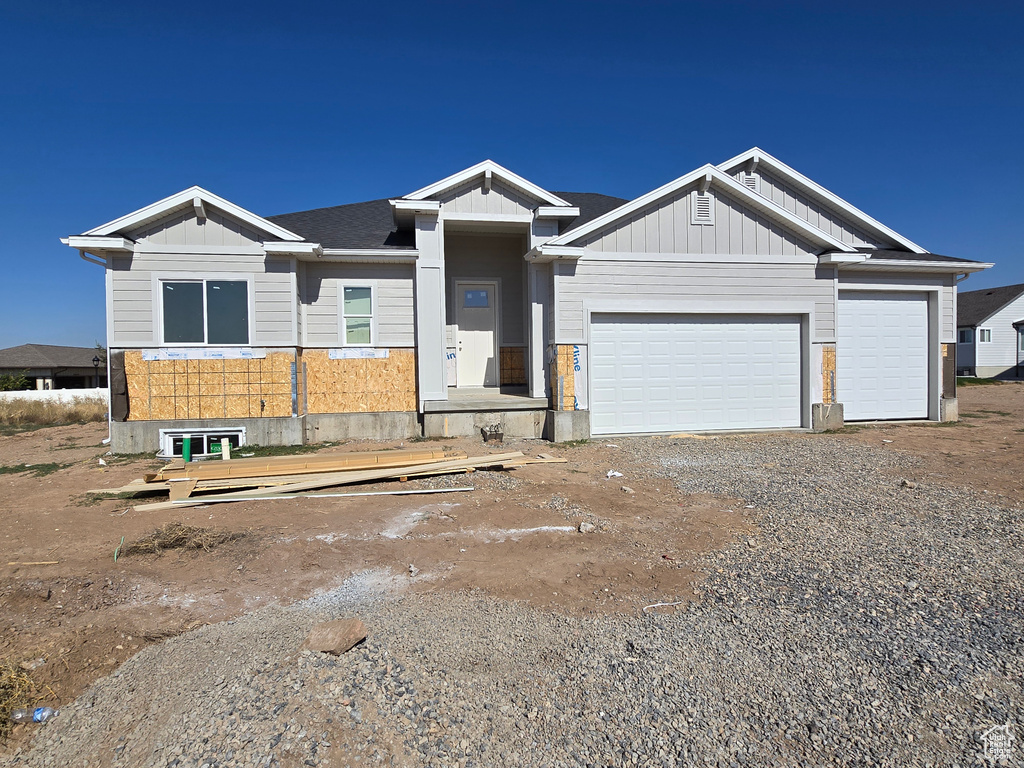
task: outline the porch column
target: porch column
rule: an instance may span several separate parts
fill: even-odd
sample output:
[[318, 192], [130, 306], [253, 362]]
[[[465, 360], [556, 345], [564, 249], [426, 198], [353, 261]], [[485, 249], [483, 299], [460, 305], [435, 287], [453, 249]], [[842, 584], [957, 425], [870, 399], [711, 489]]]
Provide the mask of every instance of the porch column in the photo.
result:
[[547, 324], [547, 311], [552, 300], [550, 289], [550, 265], [545, 263], [539, 264], [530, 262], [527, 266], [528, 307], [529, 311], [527, 362], [529, 393], [531, 397], [540, 398], [547, 396], [547, 378], [545, 374], [544, 358], [548, 334], [544, 331]]
[[415, 300], [417, 360], [420, 410], [425, 400], [447, 400], [445, 356], [445, 280], [443, 226], [437, 213], [415, 215], [416, 246], [419, 252], [415, 268]]

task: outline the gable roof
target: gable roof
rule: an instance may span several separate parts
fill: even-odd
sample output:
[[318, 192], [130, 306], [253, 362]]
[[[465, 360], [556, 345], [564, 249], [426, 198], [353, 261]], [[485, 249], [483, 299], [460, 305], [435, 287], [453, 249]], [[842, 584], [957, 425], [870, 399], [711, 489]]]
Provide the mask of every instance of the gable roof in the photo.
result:
[[1024, 284], [1018, 284], [987, 289], [958, 293], [957, 302], [957, 324], [961, 327], [972, 327], [976, 326], [1024, 294]]
[[98, 356], [99, 350], [95, 348], [34, 344], [26, 344], [0, 350], [0, 369], [59, 368], [93, 368], [93, 357]]
[[823, 203], [827, 206], [845, 214], [868, 231], [891, 240], [913, 252], [926, 253], [926, 250], [901, 235], [776, 158], [756, 146], [718, 165], [719, 168], [727, 173], [751, 162], [766, 166], [777, 175]]
[[193, 207], [197, 201], [217, 209], [279, 240], [286, 241], [302, 241], [302, 237], [198, 186], [193, 186], [184, 190], [83, 233], [86, 236], [105, 236], [136, 229], [165, 217], [170, 214]]
[[[266, 219], [303, 235], [307, 240], [320, 243], [325, 249], [415, 249], [415, 233], [411, 230], [399, 230], [395, 225], [389, 198], [271, 216]], [[623, 199], [595, 193], [560, 192], [556, 194], [579, 209], [581, 214], [567, 226], [582, 224], [627, 202]]]
[[402, 197], [407, 200], [423, 200], [430, 197], [436, 197], [444, 192], [461, 185], [477, 177], [490, 175], [520, 190], [549, 205], [558, 206], [570, 206], [569, 202], [488, 159], [484, 161]]
[[704, 180], [710, 185], [718, 185], [750, 207], [788, 227], [810, 241], [822, 247], [847, 252], [855, 251], [854, 247], [835, 238], [750, 190], [714, 166], [707, 164], [580, 226], [576, 226], [550, 241], [549, 246], [569, 245], [588, 235], [610, 226], [696, 182]]

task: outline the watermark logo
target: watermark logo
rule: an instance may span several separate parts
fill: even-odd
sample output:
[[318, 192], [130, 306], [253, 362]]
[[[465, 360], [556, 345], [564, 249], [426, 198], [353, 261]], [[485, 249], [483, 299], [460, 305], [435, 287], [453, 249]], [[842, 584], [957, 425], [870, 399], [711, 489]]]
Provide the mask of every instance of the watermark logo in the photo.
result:
[[1008, 721], [1006, 724], [993, 726], [989, 728], [980, 735], [984, 746], [984, 757], [993, 764], [1000, 762], [1008, 763], [1012, 757], [1013, 743], [1015, 739], [1011, 725]]

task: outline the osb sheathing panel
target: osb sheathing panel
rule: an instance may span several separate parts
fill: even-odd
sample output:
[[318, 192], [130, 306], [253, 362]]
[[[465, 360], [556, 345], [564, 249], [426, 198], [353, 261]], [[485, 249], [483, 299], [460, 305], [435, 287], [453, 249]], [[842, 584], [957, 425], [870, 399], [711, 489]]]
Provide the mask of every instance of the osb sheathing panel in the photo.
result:
[[301, 360], [306, 372], [305, 384], [306, 412], [314, 414], [341, 413], [360, 413], [417, 410], [416, 377], [416, 359], [414, 350], [402, 349], [391, 349], [387, 358], [331, 360], [326, 350], [308, 350], [303, 352]]
[[836, 372], [836, 348], [833, 346], [823, 346], [822, 349], [822, 401], [825, 405], [833, 403], [833, 384]]
[[499, 360], [501, 385], [507, 385], [514, 386], [527, 384], [525, 365], [525, 349], [521, 347], [501, 347]]
[[551, 376], [552, 408], [556, 410], [575, 410], [575, 374], [572, 345], [557, 345], [555, 349], [555, 358], [550, 368]]
[[296, 360], [293, 352], [270, 352], [264, 359], [144, 361], [140, 351], [125, 351], [125, 366], [129, 404], [129, 420], [284, 417], [292, 416], [291, 365]]

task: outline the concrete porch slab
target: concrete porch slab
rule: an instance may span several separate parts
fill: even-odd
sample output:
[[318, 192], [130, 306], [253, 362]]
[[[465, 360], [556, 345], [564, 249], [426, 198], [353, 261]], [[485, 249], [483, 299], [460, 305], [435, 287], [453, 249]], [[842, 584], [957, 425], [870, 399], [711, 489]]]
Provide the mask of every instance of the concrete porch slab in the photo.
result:
[[423, 413], [469, 413], [497, 411], [536, 410], [546, 410], [549, 406], [548, 398], [533, 398], [528, 396], [525, 388], [493, 387], [484, 388], [448, 388], [448, 400], [425, 401], [423, 405]]

